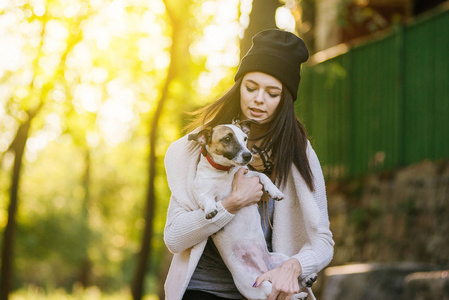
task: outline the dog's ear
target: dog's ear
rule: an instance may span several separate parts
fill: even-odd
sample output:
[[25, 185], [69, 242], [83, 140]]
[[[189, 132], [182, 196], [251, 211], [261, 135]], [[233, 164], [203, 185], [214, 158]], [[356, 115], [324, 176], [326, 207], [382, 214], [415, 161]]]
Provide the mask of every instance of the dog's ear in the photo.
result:
[[250, 131], [251, 125], [254, 124], [259, 124], [259, 122], [255, 120], [249, 119], [247, 120], [245, 120], [238, 123], [237, 124], [242, 130], [245, 134], [248, 134]]
[[197, 133], [193, 133], [188, 135], [188, 140], [193, 140], [200, 144], [202, 146], [203, 146], [209, 143], [211, 138], [212, 133], [212, 129], [210, 128], [206, 128]]

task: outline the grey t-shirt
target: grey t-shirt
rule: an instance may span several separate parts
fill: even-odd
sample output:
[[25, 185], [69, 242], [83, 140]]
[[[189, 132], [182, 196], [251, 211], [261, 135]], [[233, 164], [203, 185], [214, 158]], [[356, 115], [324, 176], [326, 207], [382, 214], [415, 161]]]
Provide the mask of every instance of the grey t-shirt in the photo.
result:
[[[187, 288], [189, 290], [199, 290], [213, 294], [223, 298], [234, 299], [242, 299], [242, 297], [235, 285], [231, 274], [221, 257], [218, 250], [210, 237], [209, 236], [205, 249], [194, 272]], [[272, 231], [269, 224], [272, 223], [274, 207], [274, 203], [271, 198], [268, 202], [268, 214], [264, 213], [267, 208], [266, 204], [260, 204], [259, 207], [259, 212], [261, 216], [261, 224], [267, 244], [268, 250], [272, 251], [271, 239], [272, 235]]]

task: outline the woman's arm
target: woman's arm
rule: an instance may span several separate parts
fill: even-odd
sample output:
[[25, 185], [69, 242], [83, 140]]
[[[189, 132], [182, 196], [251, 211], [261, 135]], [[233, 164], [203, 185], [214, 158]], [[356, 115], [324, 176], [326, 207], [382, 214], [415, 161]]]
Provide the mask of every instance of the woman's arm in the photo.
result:
[[199, 155], [199, 151], [190, 151], [190, 143], [185, 136], [171, 144], [166, 153], [164, 162], [166, 171], [168, 184], [171, 192], [170, 200], [164, 232], [164, 240], [169, 250], [174, 253], [179, 253], [205, 240], [212, 234], [216, 232], [231, 220], [234, 217], [222, 207], [220, 203], [217, 203], [217, 208], [219, 212], [214, 218], [209, 220], [205, 219], [203, 210], [201, 210], [192, 198], [192, 194], [190, 190], [196, 173], [196, 169]]
[[279, 267], [263, 274], [257, 278], [255, 286], [259, 286], [263, 281], [268, 280], [273, 284], [272, 293], [269, 295], [268, 300], [276, 299], [277, 297], [289, 299], [291, 295], [299, 292], [298, 278], [303, 278], [312, 274], [317, 273], [330, 263], [332, 259], [334, 242], [332, 238], [332, 234], [329, 228], [329, 220], [327, 208], [327, 201], [324, 178], [322, 172], [320, 164], [315, 152], [309, 142], [308, 149], [308, 156], [311, 169], [313, 174], [315, 190], [313, 196], [320, 211], [320, 220], [318, 224], [317, 237], [313, 243], [303, 247], [298, 254], [294, 256]]
[[217, 207], [218, 213], [214, 218], [206, 220], [203, 209], [198, 209], [190, 211], [186, 210], [186, 208], [179, 205], [179, 204], [172, 194], [167, 215], [167, 220], [164, 232], [164, 240], [169, 250], [174, 253], [179, 253], [203, 241], [226, 225], [234, 216], [221, 206], [221, 202], [217, 202]]
[[315, 190], [313, 196], [320, 211], [320, 220], [318, 224], [317, 238], [313, 244], [303, 247], [299, 253], [294, 256], [300, 262], [302, 269], [302, 274], [306, 276], [317, 273], [326, 267], [332, 259], [333, 255], [333, 249], [334, 243], [330, 229], [325, 184], [324, 178], [319, 160], [315, 152], [309, 142], [308, 147], [308, 156], [311, 169], [313, 174]]
[[191, 153], [188, 149], [188, 143], [185, 137], [172, 144], [167, 151], [165, 159], [165, 165], [169, 186], [172, 193], [168, 210], [166, 223], [164, 231], [164, 241], [171, 252], [178, 253], [183, 251], [205, 240], [232, 220], [234, 213], [244, 206], [250, 205], [259, 201], [262, 194], [262, 187], [257, 178], [244, 177], [245, 170], [241, 169], [236, 174], [233, 181], [231, 194], [222, 201], [217, 202], [217, 207], [218, 213], [213, 219], [206, 219], [204, 216], [204, 211], [197, 206], [191, 198], [190, 190], [195, 175], [199, 152], [195, 152]]
[[177, 200], [172, 195], [169, 206], [166, 226], [164, 232], [164, 239], [167, 246], [172, 253], [178, 253], [203, 241], [226, 225], [233, 217], [235, 212], [245, 206], [257, 203], [262, 195], [262, 187], [257, 178], [252, 178], [244, 177], [244, 168], [243, 170], [236, 173], [233, 184], [233, 192], [226, 198], [222, 201], [217, 202], [217, 215], [211, 219], [205, 219], [203, 209], [188, 210], [184, 207], [180, 206]]

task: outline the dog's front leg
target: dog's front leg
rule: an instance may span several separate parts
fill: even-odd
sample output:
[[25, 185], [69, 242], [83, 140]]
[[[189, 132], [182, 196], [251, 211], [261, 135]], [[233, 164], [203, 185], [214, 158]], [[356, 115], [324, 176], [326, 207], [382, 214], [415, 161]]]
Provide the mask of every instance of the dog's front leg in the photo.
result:
[[218, 212], [215, 199], [215, 196], [210, 194], [211, 193], [204, 192], [197, 195], [198, 205], [204, 210], [206, 219], [210, 219], [214, 217]]
[[264, 190], [268, 193], [271, 198], [278, 201], [278, 200], [282, 200], [284, 197], [283, 193], [276, 187], [268, 176], [262, 173], [261, 173], [254, 171], [249, 171], [246, 176], [253, 177], [257, 176], [264, 187]]

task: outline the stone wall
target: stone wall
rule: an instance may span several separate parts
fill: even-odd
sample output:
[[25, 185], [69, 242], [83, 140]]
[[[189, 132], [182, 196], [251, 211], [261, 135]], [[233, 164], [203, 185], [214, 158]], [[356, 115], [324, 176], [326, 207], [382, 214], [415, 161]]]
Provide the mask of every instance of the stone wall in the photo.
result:
[[[434, 271], [428, 272], [436, 267], [423, 264], [413, 263], [397, 263], [381, 264], [376, 263], [372, 264], [355, 264], [328, 268], [325, 272], [325, 290], [319, 300], [407, 300], [418, 299], [422, 300], [429, 299], [435, 299], [442, 300], [444, 297], [431, 297], [436, 295], [437, 289], [439, 292], [439, 296], [448, 296], [444, 290], [444, 285], [449, 282], [446, 278], [441, 278], [441, 272]], [[432, 279], [424, 282], [416, 279], [410, 280], [410, 278], [416, 278], [418, 273], [422, 275], [417, 278], [427, 277]], [[428, 298], [420, 298], [414, 297], [421, 294]]]
[[[434, 162], [426, 161], [399, 170], [368, 175], [344, 182], [327, 181], [327, 191], [330, 221], [335, 243], [334, 258], [330, 266], [339, 266], [356, 263], [373, 263], [382, 265], [388, 273], [389, 266], [403, 264], [426, 265], [422, 270], [430, 269], [448, 269], [449, 262], [449, 161]], [[324, 273], [319, 275], [320, 279], [314, 287], [318, 299], [324, 299], [326, 291], [326, 282], [331, 278]], [[398, 280], [402, 282], [403, 278], [407, 273], [402, 272]], [[333, 280], [342, 278], [334, 274]], [[361, 274], [361, 280], [365, 279], [366, 274]], [[381, 270], [373, 273], [383, 274]], [[383, 280], [380, 275], [379, 282]], [[374, 281], [369, 286], [373, 287]], [[419, 271], [419, 268], [412, 271]]]
[[339, 265], [355, 262], [395, 262], [408, 261], [449, 266], [449, 161], [433, 162], [427, 161], [393, 172], [374, 174], [346, 182], [328, 182], [327, 189], [330, 220], [335, 242], [335, 252], [332, 265]]
[[403, 299], [412, 300], [424, 300], [428, 299], [449, 300], [449, 270], [440, 270], [442, 271], [426, 272], [419, 272], [411, 274], [406, 277], [404, 281], [404, 292]]

